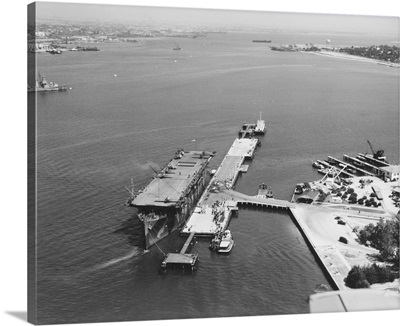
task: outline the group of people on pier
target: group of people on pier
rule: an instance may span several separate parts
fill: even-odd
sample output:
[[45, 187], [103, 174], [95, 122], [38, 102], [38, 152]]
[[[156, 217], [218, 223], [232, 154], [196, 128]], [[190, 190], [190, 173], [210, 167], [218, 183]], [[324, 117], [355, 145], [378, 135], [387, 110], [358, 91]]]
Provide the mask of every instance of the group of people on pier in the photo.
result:
[[212, 206], [213, 221], [219, 226], [222, 221], [223, 223], [224, 217], [224, 211], [225, 201], [221, 202], [217, 200]]
[[227, 238], [231, 238], [231, 234], [229, 230], [226, 230], [224, 231], [221, 230], [217, 232], [215, 236], [212, 240], [210, 245], [210, 249], [213, 250], [218, 250], [220, 246], [220, 244], [222, 240]]

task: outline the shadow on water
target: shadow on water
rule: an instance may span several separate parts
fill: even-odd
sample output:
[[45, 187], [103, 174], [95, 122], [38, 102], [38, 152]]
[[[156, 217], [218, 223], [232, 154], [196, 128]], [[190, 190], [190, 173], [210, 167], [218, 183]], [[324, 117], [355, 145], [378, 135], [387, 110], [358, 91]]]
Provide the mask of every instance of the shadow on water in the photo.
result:
[[240, 211], [256, 211], [264, 213], [272, 213], [280, 215], [284, 215], [289, 216], [289, 214], [287, 210], [283, 209], [270, 208], [261, 206], [245, 205], [240, 205], [239, 208], [239, 213], [238, 213], [240, 216]]
[[134, 213], [133, 215], [126, 220], [121, 223], [121, 227], [113, 232], [116, 234], [122, 234], [126, 236], [128, 241], [131, 246], [139, 247], [143, 249], [145, 248], [145, 238], [143, 232], [143, 225], [139, 220], [136, 213]]
[[159, 274], [160, 274], [162, 278], [166, 278], [167, 276], [176, 275], [195, 276], [196, 273], [198, 273], [198, 267], [199, 269], [198, 265], [196, 269], [192, 269], [187, 267], [184, 268], [180, 267], [169, 267], [164, 269], [162, 268], [159, 269]]

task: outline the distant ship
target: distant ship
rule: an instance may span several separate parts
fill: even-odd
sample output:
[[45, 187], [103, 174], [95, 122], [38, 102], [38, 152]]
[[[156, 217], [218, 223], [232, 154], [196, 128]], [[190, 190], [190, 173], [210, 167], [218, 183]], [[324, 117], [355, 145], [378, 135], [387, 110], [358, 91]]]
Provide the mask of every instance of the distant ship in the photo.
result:
[[180, 50], [183, 49], [179, 46], [180, 45], [176, 43], [174, 48], [172, 49], [175, 50]]
[[271, 40], [254, 40], [251, 42], [265, 43], [271, 43]]
[[33, 87], [28, 86], [28, 92], [32, 92], [55, 91], [64, 91], [67, 89], [67, 85], [59, 85], [55, 83], [47, 81], [44, 76], [39, 75], [39, 79], [37, 80], [36, 81], [35, 86]]
[[77, 46], [76, 50], [79, 51], [99, 51], [101, 50], [96, 47], [85, 47]]
[[45, 51], [52, 54], [62, 54], [62, 51], [59, 49], [54, 49], [54, 48], [50, 50]]

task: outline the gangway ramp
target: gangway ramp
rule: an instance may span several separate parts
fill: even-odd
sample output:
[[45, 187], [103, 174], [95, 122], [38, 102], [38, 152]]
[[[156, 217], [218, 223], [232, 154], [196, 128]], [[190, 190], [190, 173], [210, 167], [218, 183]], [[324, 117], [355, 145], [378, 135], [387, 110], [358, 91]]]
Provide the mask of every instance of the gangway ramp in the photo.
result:
[[191, 232], [184, 245], [181, 250], [180, 254], [185, 254], [192, 240], [195, 235], [195, 232]]

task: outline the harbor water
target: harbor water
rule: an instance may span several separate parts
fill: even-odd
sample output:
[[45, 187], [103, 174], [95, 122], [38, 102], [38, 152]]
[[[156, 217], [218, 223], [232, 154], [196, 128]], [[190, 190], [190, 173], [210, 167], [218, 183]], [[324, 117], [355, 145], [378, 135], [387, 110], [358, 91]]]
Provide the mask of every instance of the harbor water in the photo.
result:
[[[235, 190], [256, 196], [259, 183], [266, 183], [276, 198], [289, 200], [296, 183], [315, 180], [321, 177], [310, 164], [329, 155], [340, 158], [345, 154], [353, 155], [369, 151], [368, 138], [376, 148], [384, 148], [389, 162], [398, 163], [398, 69], [376, 64], [339, 59], [306, 53], [270, 51], [264, 43], [253, 43], [252, 39], [272, 39], [274, 43], [324, 43], [329, 36], [332, 43], [355, 45], [388, 44], [393, 40], [367, 34], [338, 34], [335, 39], [329, 34], [298, 34], [215, 33], [194, 39], [153, 38], [134, 43], [100, 44], [100, 52], [66, 52], [61, 55], [37, 54], [38, 71], [49, 80], [73, 87], [65, 92], [37, 94], [37, 240], [38, 323], [63, 323], [308, 313], [308, 298], [318, 284], [330, 284], [299, 231], [286, 213], [263, 210], [241, 209], [229, 226], [236, 243], [230, 255], [219, 255], [209, 250], [209, 239], [197, 239], [192, 251], [199, 253], [199, 268], [193, 273], [170, 271], [164, 274], [159, 271], [164, 252], [179, 251], [185, 240], [176, 232], [144, 253], [141, 225], [133, 208], [122, 206], [129, 194], [124, 187], [133, 181], [136, 189], [143, 189], [155, 174], [151, 168], [160, 168], [170, 160], [177, 149], [218, 151], [209, 168], [216, 168], [226, 154], [243, 122], [254, 122], [261, 112], [267, 126], [267, 133], [260, 137], [262, 145], [258, 148], [247, 172], [239, 177]], [[173, 47], [178, 41], [182, 50], [174, 52]]]

